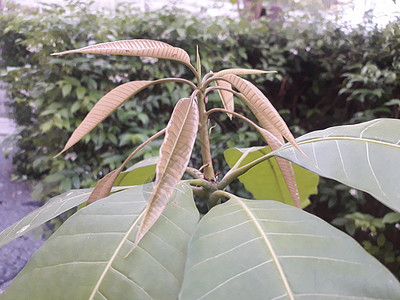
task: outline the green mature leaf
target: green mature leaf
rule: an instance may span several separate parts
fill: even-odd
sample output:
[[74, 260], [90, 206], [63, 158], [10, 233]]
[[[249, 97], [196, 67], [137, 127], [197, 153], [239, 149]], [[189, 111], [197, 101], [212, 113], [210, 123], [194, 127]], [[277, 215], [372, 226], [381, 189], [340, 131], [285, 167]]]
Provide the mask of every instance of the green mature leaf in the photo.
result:
[[159, 220], [130, 255], [126, 256], [133, 244], [138, 222], [152, 189], [152, 183], [135, 187], [100, 200], [80, 210], [64, 223], [56, 233], [37, 251], [24, 269], [14, 280], [8, 290], [2, 295], [2, 299], [170, 299], [176, 299], [182, 280], [188, 242], [194, 230], [199, 218], [193, 199], [191, 189], [187, 184], [178, 185], [174, 196]]
[[[293, 201], [283, 176], [279, 169], [278, 162], [274, 159], [269, 159], [252, 168], [247, 172], [237, 178], [245, 185], [247, 190], [251, 192], [256, 199], [269, 199], [279, 201], [293, 206]], [[309, 197], [312, 194], [317, 194], [318, 190], [317, 189], [319, 178], [316, 174], [296, 165], [293, 165], [294, 172], [302, 206], [304, 207], [310, 204]], [[248, 149], [232, 148], [225, 151], [224, 156], [229, 166], [232, 167], [246, 151]], [[271, 152], [270, 147], [255, 147], [248, 155], [240, 165], [241, 166], [249, 163], [262, 156]]]
[[347, 185], [369, 193], [381, 202], [394, 210], [400, 211], [400, 120], [394, 119], [378, 119], [355, 125], [339, 126], [309, 133], [297, 139], [301, 148], [311, 160], [315, 162], [315, 165], [294, 151], [292, 146], [286, 145], [275, 151], [276, 155], [287, 159], [324, 177], [331, 178]]
[[[72, 208], [84, 203], [89, 197], [93, 189], [86, 189], [72, 190], [52, 198], [41, 207], [33, 211], [14, 224], [3, 230], [0, 234], [0, 247], [19, 237], [28, 233], [50, 220], [67, 211]], [[118, 188], [114, 188], [115, 191], [126, 189], [126, 187], [120, 187]]]
[[114, 186], [127, 186], [138, 185], [148, 183], [153, 180], [155, 175], [156, 165], [159, 157], [153, 157], [148, 159], [141, 161], [135, 164], [123, 172], [118, 175], [114, 183]]
[[391, 212], [385, 215], [382, 220], [383, 223], [388, 223], [390, 224], [400, 222], [400, 215], [399, 213]]
[[190, 241], [182, 288], [180, 294], [180, 300], [193, 299], [311, 299], [397, 299], [400, 294], [400, 284], [393, 275], [351, 238], [322, 220], [299, 209], [274, 201], [254, 201], [234, 197], [227, 202], [212, 209], [200, 222], [194, 235]]

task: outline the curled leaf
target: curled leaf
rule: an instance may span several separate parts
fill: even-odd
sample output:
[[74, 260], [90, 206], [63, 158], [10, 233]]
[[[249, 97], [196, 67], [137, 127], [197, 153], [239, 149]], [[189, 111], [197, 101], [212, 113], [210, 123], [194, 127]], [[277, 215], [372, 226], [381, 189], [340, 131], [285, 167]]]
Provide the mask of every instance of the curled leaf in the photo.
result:
[[52, 54], [55, 55], [62, 55], [70, 53], [83, 53], [106, 54], [118, 55], [139, 56], [151, 57], [175, 60], [190, 66], [190, 58], [186, 51], [180, 48], [172, 46], [164, 42], [144, 39], [135, 39], [133, 40], [125, 40], [102, 43], [85, 47], [78, 49], [65, 51]]
[[175, 187], [180, 180], [184, 173], [188, 164], [197, 133], [199, 120], [197, 103], [193, 99], [187, 98], [183, 98], [177, 104], [173, 112], [170, 120], [166, 129], [166, 134], [160, 150], [159, 160], [156, 169], [156, 178], [155, 185], [145, 211], [143, 219], [136, 236], [135, 244], [136, 246], [146, 233], [157, 220], [168, 203], [173, 193]]

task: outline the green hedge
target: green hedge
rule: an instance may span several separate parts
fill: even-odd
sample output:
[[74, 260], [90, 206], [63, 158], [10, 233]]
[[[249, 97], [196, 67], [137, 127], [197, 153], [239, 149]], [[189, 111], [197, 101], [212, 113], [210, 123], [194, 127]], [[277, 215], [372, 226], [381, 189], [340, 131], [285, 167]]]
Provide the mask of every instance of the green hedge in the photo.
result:
[[[18, 148], [13, 155], [17, 176], [33, 182], [34, 189], [33, 196], [42, 200], [69, 189], [89, 186], [106, 172], [117, 167], [132, 149], [164, 126], [176, 101], [187, 94], [186, 87], [170, 84], [143, 91], [107, 118], [102, 125], [60, 158], [53, 158], [63, 147], [69, 136], [100, 97], [119, 84], [137, 79], [144, 80], [175, 76], [191, 79], [188, 69], [174, 62], [164, 61], [154, 64], [154, 60], [134, 57], [87, 55], [49, 56], [53, 52], [82, 47], [90, 44], [123, 39], [144, 38], [161, 40], [187, 50], [194, 62], [196, 44], [200, 49], [204, 69], [216, 71], [236, 66], [279, 71], [277, 75], [259, 76], [252, 78], [271, 100], [296, 134], [340, 124], [347, 124], [379, 117], [398, 117], [400, 100], [400, 37], [399, 20], [379, 29], [368, 24], [354, 28], [341, 28], [318, 17], [311, 22], [262, 19], [251, 23], [221, 17], [208, 19], [191, 16], [188, 12], [172, 9], [147, 13], [135, 13], [134, 6], [122, 5], [115, 13], [91, 11], [87, 2], [73, 1], [66, 5], [50, 5], [41, 12], [21, 11], [17, 13], [7, 12], [0, 15], [0, 42], [4, 71], [1, 79], [9, 84], [8, 89], [19, 130], [14, 139]], [[368, 196], [346, 189], [325, 179], [320, 186], [321, 195], [317, 196], [310, 208], [329, 221], [333, 220], [350, 231], [395, 272], [399, 276], [399, 246], [395, 242], [398, 231], [393, 224], [382, 223], [382, 218], [388, 211], [384, 206], [365, 205]], [[219, 125], [212, 130], [213, 156], [221, 162], [223, 150], [234, 145], [249, 146], [258, 143], [259, 138], [253, 130], [238, 120], [231, 121], [222, 114], [213, 117], [211, 122]], [[211, 95], [210, 106], [219, 105], [217, 95]], [[157, 155], [157, 143], [146, 156]], [[226, 166], [217, 163], [216, 170], [225, 171]], [[194, 167], [200, 167], [200, 161], [193, 160]], [[369, 221], [360, 220], [371, 214]], [[246, 114], [239, 105], [237, 111]], [[352, 215], [359, 210], [362, 215]]]

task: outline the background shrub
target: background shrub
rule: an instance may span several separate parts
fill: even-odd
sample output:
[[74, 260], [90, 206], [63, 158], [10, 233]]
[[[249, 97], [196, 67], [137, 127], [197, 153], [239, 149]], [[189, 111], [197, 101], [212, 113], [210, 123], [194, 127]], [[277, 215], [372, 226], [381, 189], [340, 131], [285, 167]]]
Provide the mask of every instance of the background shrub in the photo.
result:
[[[18, 148], [13, 155], [16, 177], [33, 182], [33, 196], [41, 201], [72, 188], [89, 187], [105, 173], [117, 167], [134, 148], [165, 125], [176, 101], [187, 94], [186, 87], [171, 83], [153, 87], [151, 91], [143, 91], [123, 105], [82, 141], [60, 158], [53, 159], [86, 114], [103, 95], [119, 84], [134, 80], [149, 80], [173, 76], [193, 79], [186, 68], [174, 62], [127, 57], [92, 55], [69, 55], [65, 57], [51, 57], [51, 53], [107, 41], [137, 38], [158, 39], [186, 50], [195, 60], [195, 46], [199, 45], [203, 65], [206, 71], [215, 71], [236, 66], [279, 71], [277, 75], [258, 76], [251, 79], [271, 100], [295, 134], [299, 134], [335, 125], [348, 124], [380, 117], [399, 117], [400, 91], [400, 39], [399, 20], [380, 28], [365, 24], [355, 28], [342, 27], [318, 17], [307, 21], [263, 18], [251, 23], [227, 18], [197, 18], [184, 11], [169, 8], [149, 13], [134, 13], [134, 7], [122, 4], [114, 13], [91, 10], [88, 4], [80, 1], [73, 1], [63, 5], [53, 4], [41, 11], [28, 11], [8, 12], [0, 14], [0, 42], [3, 72], [2, 79], [6, 83], [19, 131], [13, 138]], [[307, 209], [345, 229], [399, 277], [400, 253], [399, 216], [375, 201], [367, 201], [370, 196], [348, 188], [329, 180], [321, 179], [320, 192]], [[256, 145], [260, 142], [257, 134], [245, 124], [237, 120], [230, 121], [223, 113], [212, 117], [212, 123], [219, 125], [212, 130], [211, 139], [217, 170], [224, 172], [227, 166], [221, 164], [223, 152], [227, 147]], [[154, 144], [144, 157], [157, 155], [157, 144]], [[220, 105], [215, 93], [209, 97], [210, 105]], [[237, 103], [237, 111], [252, 117]], [[193, 158], [193, 166], [200, 168], [200, 162]]]

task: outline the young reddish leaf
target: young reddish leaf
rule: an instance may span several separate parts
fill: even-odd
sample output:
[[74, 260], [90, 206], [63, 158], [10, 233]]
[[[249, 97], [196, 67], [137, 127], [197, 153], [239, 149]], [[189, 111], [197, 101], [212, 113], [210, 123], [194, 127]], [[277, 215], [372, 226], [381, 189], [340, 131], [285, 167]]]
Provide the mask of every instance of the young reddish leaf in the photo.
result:
[[116, 109], [128, 99], [132, 96], [140, 91], [145, 88], [155, 83], [154, 81], [134, 81], [132, 82], [126, 83], [119, 86], [108, 93], [100, 99], [87, 115], [78, 127], [73, 133], [69, 139], [61, 152], [56, 155], [56, 157], [63, 153], [79, 141], [108, 116], [112, 112]]
[[[296, 207], [301, 208], [301, 201], [298, 189], [294, 172], [291, 162], [285, 159], [279, 157], [275, 157], [290, 194]], [[278, 138], [268, 131], [262, 128], [258, 128], [260, 132], [271, 148], [272, 152], [283, 145], [283, 139], [281, 135], [278, 140]]]
[[[244, 100], [264, 128], [269, 131], [275, 136], [279, 139], [281, 135], [287, 139], [299, 152], [303, 153], [286, 124], [282, 118], [267, 98], [263, 95], [261, 91], [250, 82], [239, 77], [235, 75], [225, 75], [223, 78], [238, 89], [244, 96]], [[276, 136], [276, 131], [280, 134]]]
[[[229, 91], [217, 89], [222, 102], [225, 109], [229, 111], [234, 112], [234, 98], [233, 93], [229, 92]], [[221, 80], [220, 81], [216, 81], [217, 86], [219, 86], [223, 88], [231, 89], [233, 87], [228, 82]], [[228, 116], [231, 120], [232, 118], [232, 114], [227, 113]]]
[[228, 69], [222, 70], [218, 72], [213, 75], [215, 77], [220, 77], [231, 74], [242, 75], [260, 74], [277, 73], [277, 71], [268, 71], [253, 69], [244, 69], [238, 68], [240, 69], [235, 68], [237, 69]]
[[166, 206], [173, 193], [175, 187], [183, 175], [188, 164], [197, 133], [199, 120], [197, 103], [193, 99], [187, 98], [183, 98], [177, 104], [173, 112], [170, 120], [166, 129], [166, 134], [160, 150], [159, 160], [156, 169], [156, 178], [155, 185], [145, 211], [143, 219], [136, 236], [135, 245], [137, 245], [142, 238], [151, 227], [157, 220]]
[[90, 195], [89, 198], [86, 203], [88, 205], [98, 200], [108, 196], [109, 195], [112, 188], [114, 182], [120, 172], [121, 172], [122, 168], [119, 168], [112, 171], [105, 176], [99, 181]]
[[[244, 95], [244, 99], [259, 121], [266, 131], [263, 135], [273, 152], [274, 151], [284, 144], [283, 136], [297, 149], [302, 153], [293, 136], [282, 118], [267, 98], [262, 93], [262, 92], [249, 82], [235, 75], [227, 75], [222, 78], [227, 80], [232, 84]], [[294, 173], [291, 163], [283, 158], [276, 158], [278, 164], [284, 178], [289, 191], [296, 206], [301, 208], [301, 203]]]
[[55, 53], [52, 55], [62, 55], [70, 53], [83, 53], [106, 54], [118, 55], [139, 56], [151, 57], [175, 60], [190, 66], [190, 58], [186, 51], [180, 48], [174, 47], [166, 43], [158, 41], [143, 39], [136, 39], [134, 40], [124, 40], [112, 42], [108, 42], [89, 46], [83, 48]]
[[163, 129], [155, 134], [140, 145], [127, 157], [120, 167], [116, 169], [109, 173], [100, 180], [95, 187], [87, 201], [87, 205], [92, 203], [109, 195], [113, 185], [119, 175], [125, 167], [128, 162], [140, 151], [147, 145], [152, 141], [160, 136], [166, 132], [166, 129]]

